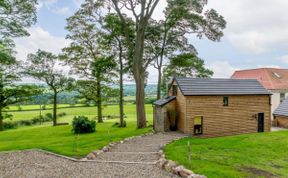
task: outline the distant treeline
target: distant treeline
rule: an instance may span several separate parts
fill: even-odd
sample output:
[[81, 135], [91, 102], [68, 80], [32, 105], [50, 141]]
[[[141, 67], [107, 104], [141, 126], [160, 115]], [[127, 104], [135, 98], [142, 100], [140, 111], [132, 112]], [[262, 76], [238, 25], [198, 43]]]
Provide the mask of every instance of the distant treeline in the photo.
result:
[[[79, 94], [77, 91], [72, 91], [70, 92], [62, 92], [57, 96], [58, 100], [57, 104], [72, 104], [70, 105], [76, 104], [81, 104], [86, 101], [82, 101], [79, 97], [78, 98]], [[37, 96], [33, 96], [31, 100], [20, 104], [49, 104], [52, 102], [51, 99], [51, 94], [48, 92], [45, 93]], [[145, 87], [146, 97], [147, 98], [152, 98], [156, 97], [157, 85], [155, 84], [149, 84]], [[133, 98], [134, 95], [135, 97], [135, 89], [136, 85], [132, 84], [124, 84], [124, 96], [127, 97], [131, 96]], [[110, 101], [111, 103], [116, 102], [117, 102], [117, 98], [111, 98]], [[133, 99], [127, 99], [131, 102], [133, 102], [135, 100]], [[114, 85], [111, 87], [115, 88], [113, 87], [117, 88], [119, 86]], [[46, 86], [41, 84], [41, 86], [45, 87]]]

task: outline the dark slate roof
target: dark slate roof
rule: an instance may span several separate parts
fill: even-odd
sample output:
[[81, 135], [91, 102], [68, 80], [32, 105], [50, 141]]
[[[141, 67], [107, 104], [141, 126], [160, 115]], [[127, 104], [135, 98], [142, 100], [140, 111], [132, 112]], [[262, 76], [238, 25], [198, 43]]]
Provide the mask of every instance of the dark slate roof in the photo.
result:
[[162, 106], [165, 105], [176, 98], [176, 96], [168, 96], [165, 98], [161, 99], [154, 102], [154, 105]]
[[274, 115], [287, 116], [288, 116], [288, 96], [278, 107], [273, 113]]
[[207, 79], [199, 78], [175, 78], [176, 81], [182, 93], [186, 96], [199, 95], [199, 96], [204, 95], [270, 95], [271, 93], [264, 88], [256, 79], [215, 79], [205, 78]]

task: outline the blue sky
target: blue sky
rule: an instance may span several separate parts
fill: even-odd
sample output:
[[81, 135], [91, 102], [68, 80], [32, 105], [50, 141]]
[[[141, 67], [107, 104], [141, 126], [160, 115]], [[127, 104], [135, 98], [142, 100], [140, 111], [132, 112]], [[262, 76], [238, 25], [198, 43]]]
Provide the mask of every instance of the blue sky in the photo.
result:
[[[206, 66], [214, 71], [214, 77], [221, 78], [226, 78], [230, 76], [234, 70], [262, 67], [275, 67], [288, 68], [288, 13], [287, 9], [288, 5], [288, 0], [272, 0], [208, 0], [208, 8], [214, 8], [227, 20], [227, 27], [224, 31], [224, 36], [220, 42], [212, 42], [204, 38], [200, 40], [193, 36], [189, 36], [190, 42], [195, 46], [199, 53], [199, 56], [205, 60]], [[29, 29], [31, 35], [28, 37], [16, 39], [16, 43], [17, 57], [24, 60], [28, 53], [34, 52], [39, 48], [56, 53], [60, 52], [61, 48], [65, 47], [69, 43], [65, 38], [67, 32], [64, 28], [66, 24], [66, 18], [72, 15], [79, 7], [83, 0], [40, 0], [37, 13], [38, 21], [34, 26]], [[166, 3], [165, 0], [161, 0], [159, 6], [154, 13], [154, 17], [161, 18], [163, 9]], [[157, 76], [156, 72], [152, 67], [148, 69], [150, 73], [149, 80], [150, 83], [154, 83]]]

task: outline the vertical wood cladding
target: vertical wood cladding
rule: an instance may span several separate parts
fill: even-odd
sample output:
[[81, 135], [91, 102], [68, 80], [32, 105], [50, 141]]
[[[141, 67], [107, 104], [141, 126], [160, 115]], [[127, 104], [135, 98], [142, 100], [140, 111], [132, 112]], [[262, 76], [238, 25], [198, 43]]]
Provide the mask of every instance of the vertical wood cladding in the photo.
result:
[[[176, 99], [176, 103], [177, 117], [177, 126], [178, 130], [183, 131], [181, 132], [186, 132], [187, 127], [186, 126], [186, 98], [182, 93], [179, 88], [178, 86], [177, 89]], [[173, 88], [172, 86], [169, 90], [169, 95], [172, 96], [173, 94]], [[174, 81], [172, 85], [177, 85], [176, 81]]]
[[[264, 121], [264, 131], [266, 132], [270, 131], [271, 123], [271, 112], [269, 98], [271, 96], [265, 95], [249, 95], [245, 96], [229, 96], [229, 106], [223, 106], [223, 96], [186, 96], [186, 121], [184, 117], [179, 117], [179, 119], [184, 121], [179, 121], [179, 123], [185, 123], [184, 130], [182, 124], [180, 130], [186, 133], [193, 133], [194, 123], [194, 118], [197, 116], [203, 116], [203, 136], [209, 137], [231, 135], [247, 133], [253, 133], [257, 132], [258, 128], [258, 124], [257, 117], [258, 113], [264, 113], [265, 118]], [[182, 98], [176, 101], [182, 103], [183, 103]]]

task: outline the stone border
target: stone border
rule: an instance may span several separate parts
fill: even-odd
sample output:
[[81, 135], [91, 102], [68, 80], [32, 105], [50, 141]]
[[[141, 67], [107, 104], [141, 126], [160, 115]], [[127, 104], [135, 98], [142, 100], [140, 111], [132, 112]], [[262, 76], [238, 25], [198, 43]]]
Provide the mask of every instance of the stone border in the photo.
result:
[[141, 135], [129, 137], [124, 139], [124, 140], [119, 141], [115, 142], [113, 142], [103, 147], [103, 148], [99, 150], [93, 151], [90, 153], [85, 157], [79, 160], [84, 161], [95, 160], [97, 157], [98, 156], [103, 153], [108, 152], [117, 145], [119, 144], [123, 144], [123, 143], [131, 140], [135, 138], [139, 138], [151, 135], [155, 134], [154, 133], [154, 131], [150, 132], [149, 132]]
[[[158, 161], [157, 160], [156, 165], [162, 169], [163, 169], [169, 172], [177, 175], [181, 177], [188, 178], [206, 178], [206, 176], [202, 175], [196, 174], [190, 170], [186, 168], [182, 165], [179, 165], [175, 162], [171, 160], [167, 160], [165, 157], [164, 150], [164, 148], [168, 143], [161, 146], [159, 151], [158, 154], [160, 157]], [[175, 141], [185, 138], [184, 136], [183, 138], [172, 140]], [[186, 137], [188, 137], [187, 135]]]

